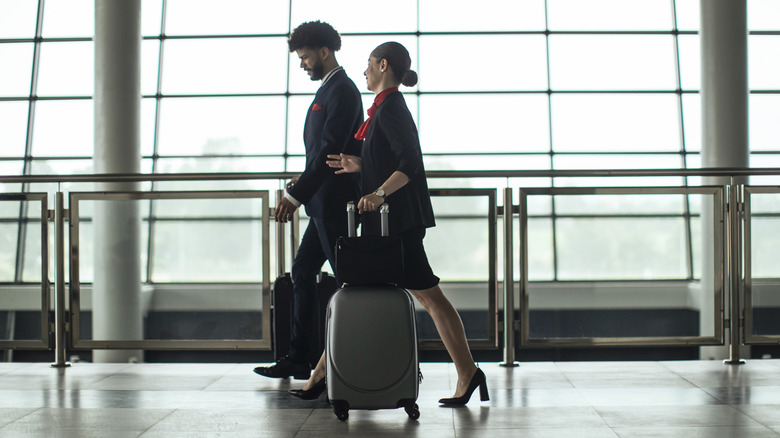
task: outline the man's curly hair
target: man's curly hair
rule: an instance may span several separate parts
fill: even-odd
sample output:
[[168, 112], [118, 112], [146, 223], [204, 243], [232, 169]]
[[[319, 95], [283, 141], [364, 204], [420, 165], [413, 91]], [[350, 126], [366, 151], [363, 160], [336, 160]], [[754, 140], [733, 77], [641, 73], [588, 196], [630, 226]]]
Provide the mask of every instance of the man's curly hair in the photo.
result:
[[305, 22], [298, 26], [290, 35], [288, 41], [289, 51], [292, 52], [301, 48], [316, 49], [324, 47], [328, 48], [333, 52], [338, 51], [341, 46], [341, 38], [337, 31], [329, 24], [318, 21]]

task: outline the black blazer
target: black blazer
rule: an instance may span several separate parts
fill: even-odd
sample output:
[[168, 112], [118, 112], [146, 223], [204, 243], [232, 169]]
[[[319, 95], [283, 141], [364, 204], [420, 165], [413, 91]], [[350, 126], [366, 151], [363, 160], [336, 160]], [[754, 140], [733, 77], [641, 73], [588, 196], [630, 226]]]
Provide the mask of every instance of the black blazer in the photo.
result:
[[[396, 171], [401, 171], [410, 178], [409, 183], [386, 198], [390, 208], [390, 235], [396, 235], [415, 227], [435, 227], [434, 215], [427, 184], [417, 129], [401, 92], [393, 92], [387, 96], [378, 109], [371, 122], [361, 152], [361, 187], [363, 194], [372, 193]], [[363, 216], [363, 234], [379, 234], [379, 216], [376, 211]]]
[[308, 111], [304, 127], [304, 143], [306, 151], [306, 166], [298, 181], [289, 189], [289, 194], [305, 206], [307, 215], [311, 217], [326, 217], [345, 216], [346, 202], [358, 199], [358, 188], [356, 179], [348, 174], [337, 175], [326, 163], [327, 155], [340, 153], [359, 155], [360, 142], [353, 137], [363, 121], [363, 109], [360, 94], [356, 86], [342, 69], [332, 75], [328, 81], [319, 88]]

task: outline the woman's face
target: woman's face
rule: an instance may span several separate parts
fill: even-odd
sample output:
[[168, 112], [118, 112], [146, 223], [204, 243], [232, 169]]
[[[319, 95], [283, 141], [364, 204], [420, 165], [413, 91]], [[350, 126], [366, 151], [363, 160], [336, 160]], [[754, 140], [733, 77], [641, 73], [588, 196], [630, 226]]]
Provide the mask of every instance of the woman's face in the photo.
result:
[[381, 69], [382, 60], [378, 60], [373, 56], [371, 56], [368, 61], [368, 66], [364, 73], [365, 78], [366, 76], [367, 86], [368, 90], [376, 92], [380, 83], [382, 79], [383, 73]]

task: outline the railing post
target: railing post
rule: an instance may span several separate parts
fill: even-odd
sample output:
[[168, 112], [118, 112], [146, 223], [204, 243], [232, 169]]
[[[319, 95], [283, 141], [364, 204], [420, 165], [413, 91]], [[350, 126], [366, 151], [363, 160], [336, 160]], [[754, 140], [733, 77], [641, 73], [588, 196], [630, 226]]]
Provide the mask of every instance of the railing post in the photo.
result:
[[504, 324], [503, 328], [504, 340], [504, 361], [498, 365], [505, 367], [514, 367], [519, 365], [515, 360], [514, 299], [514, 273], [513, 268], [514, 264], [513, 257], [513, 222], [514, 216], [512, 188], [504, 188], [504, 195], [503, 209], [504, 253], [503, 257], [504, 269], [503, 290], [504, 296]]
[[742, 243], [741, 234], [742, 230], [741, 223], [741, 209], [742, 201], [741, 191], [742, 185], [732, 182], [728, 187], [728, 203], [729, 237], [728, 241], [729, 277], [729, 359], [723, 360], [724, 364], [735, 365], [746, 364], [740, 357], [739, 349], [740, 345], [741, 308], [740, 301], [740, 288], [742, 281], [742, 259], [741, 255]]
[[64, 260], [65, 256], [64, 245], [65, 240], [64, 225], [64, 217], [65, 213], [63, 192], [56, 192], [55, 197], [55, 262], [56, 266], [55, 271], [56, 276], [55, 287], [55, 362], [50, 365], [53, 367], [67, 367], [71, 365], [66, 360], [66, 322], [65, 317], [66, 313], [65, 304], [65, 268]]

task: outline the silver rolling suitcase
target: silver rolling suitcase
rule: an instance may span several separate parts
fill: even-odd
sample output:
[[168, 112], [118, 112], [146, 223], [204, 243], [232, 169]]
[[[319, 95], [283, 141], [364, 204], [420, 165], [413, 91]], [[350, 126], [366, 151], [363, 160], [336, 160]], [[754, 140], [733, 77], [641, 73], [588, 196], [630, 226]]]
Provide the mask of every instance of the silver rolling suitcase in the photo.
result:
[[[414, 304], [408, 291], [390, 284], [346, 286], [336, 291], [329, 301], [326, 319], [326, 352], [328, 397], [337, 417], [344, 422], [348, 418], [350, 409], [389, 409], [404, 408], [410, 418], [416, 420], [420, 414], [416, 402], [419, 391], [420, 377]], [[387, 208], [383, 205], [382, 218], [383, 235], [387, 235]], [[354, 236], [354, 205], [352, 208], [350, 222], [350, 235]]]

